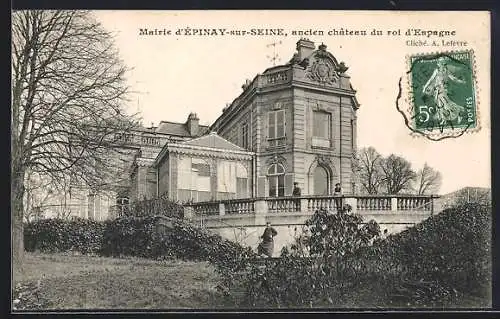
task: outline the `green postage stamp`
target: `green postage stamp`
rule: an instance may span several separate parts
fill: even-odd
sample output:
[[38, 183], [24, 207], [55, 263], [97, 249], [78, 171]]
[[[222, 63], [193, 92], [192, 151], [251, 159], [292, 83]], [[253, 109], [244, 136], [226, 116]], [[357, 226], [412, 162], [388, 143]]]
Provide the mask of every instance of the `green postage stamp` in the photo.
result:
[[410, 109], [408, 111], [410, 118], [407, 124], [414, 134], [437, 138], [448, 137], [457, 137], [465, 133], [476, 131], [480, 128], [477, 96], [476, 91], [475, 62], [473, 50], [464, 50], [438, 53], [412, 55], [407, 57], [409, 69], [408, 73]]

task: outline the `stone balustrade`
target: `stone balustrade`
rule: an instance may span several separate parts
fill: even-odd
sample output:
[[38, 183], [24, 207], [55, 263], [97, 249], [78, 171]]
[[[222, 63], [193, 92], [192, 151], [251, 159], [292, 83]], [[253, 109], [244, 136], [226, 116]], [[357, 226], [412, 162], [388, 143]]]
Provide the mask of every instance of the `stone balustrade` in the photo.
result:
[[[202, 202], [190, 204], [187, 204], [184, 206], [192, 208], [194, 215], [212, 216], [217, 215], [223, 215], [225, 214], [224, 205], [223, 203], [215, 202], [216, 201], [213, 201], [209, 202]], [[221, 207], [223, 208], [221, 211]]]
[[245, 199], [241, 200], [227, 201], [223, 203], [224, 207], [225, 214], [251, 214], [255, 213], [255, 201], [252, 199]]
[[278, 233], [275, 239], [275, 251], [279, 252], [283, 247], [291, 245], [302, 228], [314, 212], [320, 209], [325, 209], [332, 212], [336, 211], [337, 205], [350, 204], [353, 213], [360, 214], [365, 222], [373, 220], [379, 224], [381, 231], [386, 230], [390, 233], [396, 233], [413, 226], [440, 211], [440, 206], [436, 196], [380, 195], [366, 195], [361, 196], [310, 196], [237, 199], [185, 204], [184, 209], [184, 217], [196, 225], [209, 229], [225, 238], [255, 249], [260, 241], [260, 237], [267, 222], [271, 223]]
[[237, 199], [194, 203], [185, 204], [185, 206], [191, 208], [195, 216], [207, 216], [247, 214], [269, 214], [292, 213], [304, 213], [311, 214], [320, 209], [325, 209], [331, 211], [337, 210], [337, 205], [342, 206], [349, 204], [353, 212], [366, 213], [408, 211], [418, 211], [427, 212], [432, 214], [434, 211], [434, 200], [439, 196], [431, 195], [362, 195], [358, 196], [313, 196], [258, 198]]

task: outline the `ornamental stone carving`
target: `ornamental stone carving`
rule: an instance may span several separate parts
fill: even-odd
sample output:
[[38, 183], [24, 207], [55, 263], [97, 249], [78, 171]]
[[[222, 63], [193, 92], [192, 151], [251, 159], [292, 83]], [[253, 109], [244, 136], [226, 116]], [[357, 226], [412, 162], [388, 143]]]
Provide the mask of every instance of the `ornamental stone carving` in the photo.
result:
[[309, 69], [306, 74], [307, 77], [312, 80], [326, 85], [332, 85], [338, 82], [339, 76], [335, 69], [333, 64], [330, 60], [326, 58], [321, 57], [317, 58]]
[[285, 102], [283, 101], [276, 101], [273, 106], [273, 110], [280, 110], [284, 108]]
[[281, 164], [285, 166], [286, 166], [286, 159], [282, 156], [278, 154], [276, 154], [266, 160], [266, 164], [269, 165], [277, 163]]
[[322, 165], [328, 167], [333, 167], [333, 163], [330, 157], [328, 156], [321, 155], [317, 155], [316, 158], [316, 162], [317, 160], [318, 165]]
[[311, 103], [311, 107], [313, 111], [322, 111], [327, 112], [329, 111], [328, 107], [318, 101], [313, 101], [309, 103]]

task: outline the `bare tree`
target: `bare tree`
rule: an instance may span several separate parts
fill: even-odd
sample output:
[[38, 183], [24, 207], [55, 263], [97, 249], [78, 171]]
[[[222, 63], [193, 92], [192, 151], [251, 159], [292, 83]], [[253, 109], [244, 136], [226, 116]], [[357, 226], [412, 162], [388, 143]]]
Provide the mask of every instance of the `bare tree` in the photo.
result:
[[381, 162], [381, 167], [383, 174], [383, 182], [386, 188], [388, 194], [397, 194], [403, 191], [409, 191], [416, 176], [416, 174], [411, 167], [411, 163], [402, 157], [392, 154]]
[[381, 167], [382, 157], [372, 146], [367, 148], [362, 148], [357, 156], [358, 170], [359, 180], [362, 187], [362, 191], [371, 194], [378, 194], [383, 181], [383, 173]]
[[23, 200], [27, 169], [49, 177], [55, 184], [70, 178], [74, 181], [81, 181], [89, 185], [98, 185], [103, 178], [111, 178], [117, 175], [112, 161], [107, 160], [112, 152], [120, 149], [123, 134], [135, 126], [136, 122], [124, 112], [124, 103], [129, 90], [125, 78], [126, 69], [120, 60], [113, 44], [111, 34], [102, 28], [87, 11], [34, 11], [14, 11], [12, 18], [12, 78], [11, 185], [13, 248], [13, 262], [21, 267], [23, 256]]
[[431, 167], [426, 163], [424, 163], [424, 167], [417, 172], [416, 177], [415, 190], [418, 195], [433, 194], [438, 192], [442, 182], [442, 174]]
[[51, 187], [51, 181], [46, 179], [35, 172], [29, 170], [26, 172], [25, 183], [24, 210], [24, 214], [23, 212], [25, 222], [29, 222], [35, 219], [41, 218], [43, 215], [43, 207], [52, 197], [54, 193]]

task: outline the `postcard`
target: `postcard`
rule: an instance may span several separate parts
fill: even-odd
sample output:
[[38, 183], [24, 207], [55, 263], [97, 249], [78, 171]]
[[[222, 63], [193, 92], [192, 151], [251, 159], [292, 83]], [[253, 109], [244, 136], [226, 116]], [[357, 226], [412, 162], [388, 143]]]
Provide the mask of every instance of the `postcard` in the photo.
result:
[[115, 310], [212, 310], [251, 311], [255, 309], [446, 309], [491, 307], [491, 173], [490, 96], [491, 58], [490, 13], [485, 11], [264, 11], [13, 11], [12, 16], [12, 122], [13, 310], [22, 311], [74, 309]]

